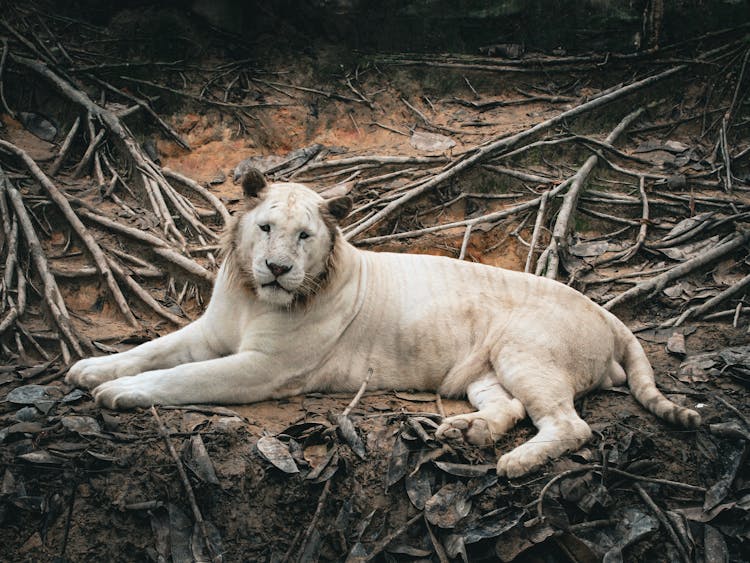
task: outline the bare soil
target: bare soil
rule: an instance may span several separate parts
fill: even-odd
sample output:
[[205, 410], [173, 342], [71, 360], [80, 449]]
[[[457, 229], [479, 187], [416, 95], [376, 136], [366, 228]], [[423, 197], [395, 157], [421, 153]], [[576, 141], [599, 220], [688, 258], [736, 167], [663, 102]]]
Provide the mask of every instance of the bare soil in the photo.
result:
[[[224, 561], [348, 560], [411, 561], [461, 560], [480, 561], [596, 561], [618, 544], [613, 560], [643, 561], [680, 560], [675, 541], [632, 485], [638, 482], [687, 542], [690, 561], [748, 561], [750, 476], [746, 464], [732, 465], [747, 453], [747, 439], [719, 434], [709, 425], [750, 418], [747, 373], [728, 366], [691, 378], [680, 367], [687, 358], [748, 344], [748, 315], [743, 313], [734, 327], [731, 317], [710, 321], [690, 319], [684, 326], [686, 352], [670, 353], [665, 346], [673, 331], [641, 334], [662, 390], [676, 402], [699, 409], [705, 423], [697, 432], [673, 428], [651, 416], [625, 392], [599, 392], [580, 400], [579, 411], [596, 432], [590, 444], [522, 480], [492, 479], [497, 456], [534, 435], [526, 420], [493, 447], [443, 446], [433, 441], [428, 420], [442, 408], [447, 415], [471, 410], [467, 402], [407, 391], [368, 391], [351, 414], [366, 454], [359, 458], [338, 431], [335, 418], [351, 402], [352, 396], [316, 395], [227, 407], [157, 408], [184, 463], [197, 506]], [[514, 74], [383, 64], [320, 44], [310, 54], [284, 53], [265, 58], [254, 49], [252, 69], [236, 90], [227, 89], [229, 102], [247, 101], [249, 93], [281, 105], [251, 110], [218, 107], [130, 83], [131, 91], [158, 97], [158, 112], [192, 147], [183, 150], [138, 114], [129, 123], [139, 140], [154, 139], [161, 164], [204, 184], [234, 212], [242, 206], [231, 170], [246, 157], [284, 154], [317, 142], [342, 153], [327, 158], [367, 155], [456, 156], [489, 139], [524, 130], [633, 75], [649, 74], [648, 61], [555, 73]], [[21, 353], [6, 333], [0, 376], [0, 397], [28, 384], [45, 385], [52, 401], [21, 412], [21, 402], [0, 402], [0, 561], [209, 561], [183, 482], [150, 410], [111, 412], [98, 408], [87, 394], [78, 394], [62, 380], [65, 371], [52, 340], [43, 340], [51, 325], [41, 303], [34, 300], [24, 324], [53, 355], [46, 363], [29, 346]], [[135, 330], [124, 321], [99, 277], [57, 277], [77, 331], [106, 351], [120, 350], [175, 329], [173, 325], [132, 301], [141, 327]], [[504, 208], [509, 200], [474, 198], [443, 205], [462, 193], [522, 193], [536, 188], [477, 169], [452, 179], [367, 234], [378, 235], [454, 221]], [[519, 217], [474, 231], [464, 258], [523, 271], [535, 215]], [[669, 121], [677, 110], [701, 112], [711, 77], [695, 69], [649, 93], [646, 101], [667, 98], [640, 125]], [[186, 279], [167, 264], [153, 261], [170, 275], [139, 281], [162, 303], [187, 319], [197, 318], [209, 297], [207, 284], [190, 281], [186, 299], [177, 299]], [[74, 271], [90, 263], [57, 212], [41, 205], [35, 209], [51, 266]], [[591, 154], [581, 147], [551, 148], [526, 155], [513, 166], [528, 173], [555, 173], [564, 180]], [[634, 329], [657, 324], [678, 314], [689, 301], [660, 293], [616, 311]], [[619, 146], [629, 154], [644, 141], [676, 141], [705, 151], [716, 130], [703, 137], [700, 119], [632, 135]], [[464, 227], [375, 245], [374, 249], [459, 256]], [[51, 144], [33, 135], [17, 120], [3, 114], [1, 135], [45, 164], [56, 155], [64, 130]], [[637, 100], [628, 99], [558, 129], [603, 138]], [[720, 266], [713, 265], [687, 277], [692, 293], [717, 286], [718, 273], [736, 280], [749, 272], [746, 247]], [[214, 67], [234, 59], [210, 40], [211, 50], [184, 64], [185, 90], [196, 94]], [[101, 197], [93, 177], [74, 178], [66, 168], [56, 181], [114, 218], [121, 212], [116, 203]], [[412, 520], [452, 482], [464, 491], [444, 505], [446, 512], [470, 502], [466, 516], [443, 528], [430, 515]], [[477, 100], [518, 100], [521, 91], [558, 92], [576, 98], [565, 102], [537, 101], [480, 111], [453, 103], [454, 99]], [[24, 109], [55, 114], [66, 129], [65, 105], [44, 84], [18, 74], [16, 88], [49, 103]], [[299, 471], [287, 473], [268, 461], [256, 446], [263, 437], [277, 437]], [[455, 147], [428, 154], [409, 143], [414, 126], [453, 138]], [[584, 241], [607, 236], [622, 226], [581, 213], [574, 233]], [[635, 262], [596, 269], [597, 276], [610, 277], [660, 265], [665, 259], [647, 253]], [[630, 287], [583, 278], [572, 282], [599, 301]], [[354, 97], [345, 80], [353, 80], [373, 105], [263, 83], [284, 83]], [[139, 255], [144, 247], [101, 230], [102, 243]], [[322, 189], [346, 178], [326, 170], [301, 176]], [[141, 77], [183, 90], [179, 74], [145, 71]], [[352, 192], [359, 205], [405, 182]], [[621, 190], [604, 168], [593, 179], [596, 189]], [[606, 466], [675, 483], [639, 481], [608, 473]], [[738, 148], [747, 147], [747, 125], [731, 132]], [[747, 190], [733, 193], [735, 209], [748, 209]], [[24, 181], [24, 198], [33, 208], [38, 188]], [[724, 196], [720, 186], [680, 194]], [[379, 166], [362, 171], [359, 179], [396, 170]], [[715, 491], [724, 486], [715, 512], [704, 490]], [[195, 252], [196, 261], [214, 269], [206, 254]], [[655, 221], [670, 219], [671, 208], [661, 208]], [[571, 473], [543, 492], [547, 483], [567, 470]], [[538, 499], [542, 498], [546, 517], [536, 520]], [[401, 100], [406, 100], [429, 118], [428, 124]], [[697, 213], [694, 199], [680, 212]], [[428, 439], [414, 429], [415, 415]], [[217, 217], [205, 221], [219, 231]]]

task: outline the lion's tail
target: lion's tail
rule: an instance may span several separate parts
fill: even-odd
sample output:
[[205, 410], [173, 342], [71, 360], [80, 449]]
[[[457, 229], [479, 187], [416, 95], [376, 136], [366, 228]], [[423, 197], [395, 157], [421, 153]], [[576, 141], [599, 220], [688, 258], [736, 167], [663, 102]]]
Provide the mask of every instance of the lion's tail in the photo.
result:
[[701, 417], [696, 411], [677, 405], [669, 400], [656, 388], [653, 370], [647, 357], [642, 347], [634, 335], [622, 324], [621, 334], [626, 343], [625, 351], [622, 363], [626, 373], [629, 387], [636, 400], [648, 410], [657, 416], [673, 424], [689, 428], [697, 428], [701, 423]]

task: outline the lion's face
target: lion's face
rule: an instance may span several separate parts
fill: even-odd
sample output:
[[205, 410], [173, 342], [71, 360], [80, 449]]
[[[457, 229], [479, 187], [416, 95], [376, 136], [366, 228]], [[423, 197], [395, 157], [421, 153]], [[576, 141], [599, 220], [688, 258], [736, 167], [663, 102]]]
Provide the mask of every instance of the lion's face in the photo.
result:
[[319, 291], [328, 276], [335, 239], [338, 234], [336, 221], [342, 214], [331, 208], [334, 202], [327, 202], [315, 192], [300, 184], [290, 183], [265, 184], [253, 196], [244, 182], [246, 196], [253, 198], [251, 209], [242, 216], [235, 230], [233, 243], [236, 263], [259, 299], [278, 306], [290, 306], [296, 302], [303, 302]]

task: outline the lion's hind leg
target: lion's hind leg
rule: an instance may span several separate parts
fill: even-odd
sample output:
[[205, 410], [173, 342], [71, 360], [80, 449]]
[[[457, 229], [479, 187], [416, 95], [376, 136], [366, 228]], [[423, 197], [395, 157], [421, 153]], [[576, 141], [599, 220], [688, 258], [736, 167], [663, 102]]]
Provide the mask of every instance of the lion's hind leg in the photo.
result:
[[477, 445], [490, 445], [501, 435], [505, 433], [514, 426], [517, 422], [525, 417], [525, 410], [521, 402], [514, 398], [503, 388], [494, 372], [480, 378], [468, 386], [467, 395], [470, 402], [477, 410], [476, 412], [452, 416], [445, 419], [436, 432], [436, 438], [451, 440], [462, 439], [469, 443]]
[[575, 393], [569, 383], [569, 379], [565, 374], [554, 368], [542, 369], [542, 362], [537, 361], [533, 369], [516, 369], [512, 377], [503, 377], [503, 382], [511, 394], [521, 401], [538, 432], [533, 438], [500, 457], [497, 466], [497, 474], [515, 478], [524, 475], [536, 469], [548, 461], [568, 452], [577, 450], [588, 441], [592, 433], [587, 423], [581, 419], [574, 407]]

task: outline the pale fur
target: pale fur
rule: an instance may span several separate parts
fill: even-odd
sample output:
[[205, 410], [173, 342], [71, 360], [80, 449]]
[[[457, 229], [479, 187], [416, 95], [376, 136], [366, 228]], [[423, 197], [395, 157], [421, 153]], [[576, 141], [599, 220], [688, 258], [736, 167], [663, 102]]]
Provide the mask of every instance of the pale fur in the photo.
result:
[[[355, 392], [371, 369], [370, 389], [428, 389], [448, 396], [467, 396], [478, 412], [446, 418], [436, 433], [442, 439], [464, 439], [477, 444], [488, 444], [528, 414], [539, 431], [535, 437], [498, 459], [498, 474], [521, 476], [562, 453], [579, 448], [592, 433], [573, 407], [574, 398], [593, 389], [628, 383], [634, 396], [652, 412], [672, 422], [692, 427], [700, 423], [699, 414], [671, 403], [655, 388], [652, 369], [636, 337], [614, 316], [568, 286], [540, 277], [442, 257], [361, 251], [345, 241], [326, 215], [326, 203], [314, 192], [299, 184], [274, 184], [265, 188], [234, 229], [228, 255], [218, 274], [211, 301], [203, 316], [184, 328], [123, 353], [78, 361], [69, 371], [66, 380], [92, 389], [98, 404], [114, 409], [157, 404], [246, 403], [316, 391]], [[273, 278], [265, 263], [292, 265], [292, 271], [277, 278], [290, 292], [260, 286]], [[322, 273], [325, 284], [296, 307], [295, 290]], [[303, 241], [298, 237], [301, 231], [311, 235]], [[269, 234], [259, 227], [270, 224]]]

